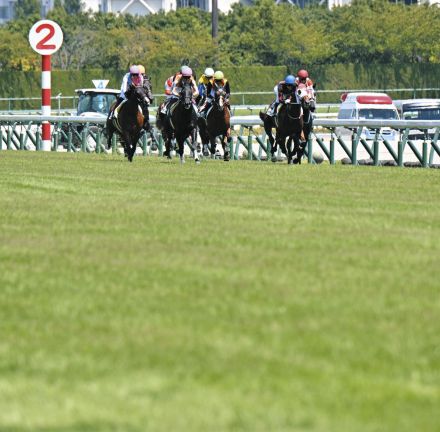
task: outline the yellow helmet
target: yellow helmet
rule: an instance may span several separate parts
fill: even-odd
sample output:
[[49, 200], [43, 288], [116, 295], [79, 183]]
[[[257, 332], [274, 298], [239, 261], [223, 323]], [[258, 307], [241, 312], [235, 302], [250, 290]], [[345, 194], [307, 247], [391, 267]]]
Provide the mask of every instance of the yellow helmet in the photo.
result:
[[224, 79], [224, 75], [222, 71], [216, 71], [214, 74], [214, 80], [220, 80]]
[[138, 65], [139, 71], [141, 74], [145, 74], [145, 67], [142, 65]]

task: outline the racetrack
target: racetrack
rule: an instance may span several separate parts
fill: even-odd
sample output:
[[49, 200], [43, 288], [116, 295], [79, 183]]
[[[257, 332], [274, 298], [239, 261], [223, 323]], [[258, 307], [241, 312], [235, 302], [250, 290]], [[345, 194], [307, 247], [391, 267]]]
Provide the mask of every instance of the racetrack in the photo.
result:
[[440, 252], [440, 170], [318, 165], [291, 166], [261, 162], [208, 160], [197, 167], [190, 159], [185, 165], [155, 157], [136, 158], [131, 165], [121, 156], [108, 155], [4, 151], [0, 153], [0, 408], [0, 430], [15, 431], [348, 431], [439, 431], [440, 392], [439, 358], [440, 322], [438, 259]]

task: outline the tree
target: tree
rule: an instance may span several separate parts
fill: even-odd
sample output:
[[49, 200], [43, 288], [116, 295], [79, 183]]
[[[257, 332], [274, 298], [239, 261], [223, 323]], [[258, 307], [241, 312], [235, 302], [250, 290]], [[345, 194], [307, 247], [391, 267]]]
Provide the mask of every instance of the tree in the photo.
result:
[[24, 71], [33, 70], [40, 66], [41, 63], [40, 56], [32, 50], [26, 37], [19, 33], [11, 33], [8, 29], [0, 28], [0, 70], [20, 70]]
[[67, 13], [70, 14], [77, 14], [82, 11], [81, 10], [82, 4], [81, 0], [64, 0], [64, 7]]
[[15, 7], [15, 19], [24, 19], [36, 15], [40, 16], [40, 2], [37, 0], [17, 0]]

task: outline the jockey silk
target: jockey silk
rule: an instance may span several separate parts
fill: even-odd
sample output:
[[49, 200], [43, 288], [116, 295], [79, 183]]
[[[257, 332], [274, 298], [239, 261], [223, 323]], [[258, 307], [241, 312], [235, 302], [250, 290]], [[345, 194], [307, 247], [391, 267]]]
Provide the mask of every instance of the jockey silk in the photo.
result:
[[131, 84], [133, 84], [136, 86], [142, 86], [143, 84], [143, 75], [141, 74], [132, 77], [130, 73], [129, 72], [124, 75], [121, 86], [120, 98], [126, 99], [125, 94]]

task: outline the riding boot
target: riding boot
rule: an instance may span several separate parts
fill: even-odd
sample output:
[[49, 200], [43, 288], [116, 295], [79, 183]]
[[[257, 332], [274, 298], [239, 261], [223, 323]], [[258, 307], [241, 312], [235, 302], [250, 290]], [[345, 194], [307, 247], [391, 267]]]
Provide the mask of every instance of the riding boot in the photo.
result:
[[279, 106], [279, 102], [275, 101], [270, 106], [267, 113], [270, 117], [274, 117], [276, 115], [278, 104]]

